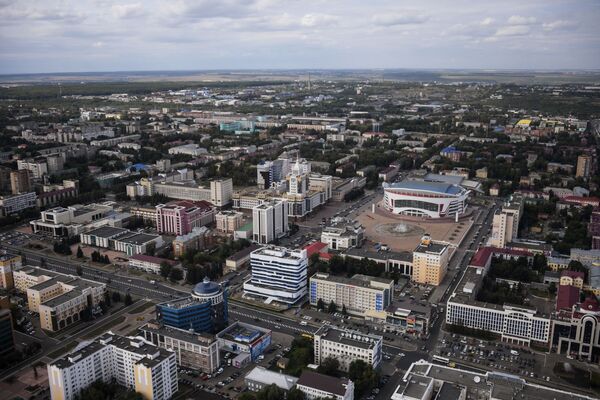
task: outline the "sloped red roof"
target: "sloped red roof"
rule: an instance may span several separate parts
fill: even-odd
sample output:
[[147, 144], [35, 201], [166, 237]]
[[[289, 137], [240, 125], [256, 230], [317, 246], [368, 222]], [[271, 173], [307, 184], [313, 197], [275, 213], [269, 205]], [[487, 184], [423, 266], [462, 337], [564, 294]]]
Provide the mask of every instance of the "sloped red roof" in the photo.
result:
[[579, 295], [580, 291], [578, 287], [567, 285], [560, 285], [558, 289], [556, 304], [557, 311], [563, 309], [568, 310], [579, 301]]
[[327, 247], [327, 244], [319, 241], [316, 241], [304, 247], [304, 248], [307, 252], [307, 257], [311, 258], [310, 257], [313, 253], [318, 253], [323, 249]]

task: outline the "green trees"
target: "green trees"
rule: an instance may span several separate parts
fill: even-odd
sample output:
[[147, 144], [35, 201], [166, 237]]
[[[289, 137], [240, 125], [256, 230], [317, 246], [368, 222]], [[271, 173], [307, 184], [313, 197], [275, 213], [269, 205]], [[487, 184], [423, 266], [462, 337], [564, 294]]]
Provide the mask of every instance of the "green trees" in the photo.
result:
[[353, 381], [355, 385], [355, 397], [360, 398], [363, 394], [368, 392], [374, 388], [377, 387], [380, 380], [379, 373], [373, 369], [371, 365], [362, 360], [356, 360], [349, 364], [349, 370], [348, 375], [349, 379]]
[[112, 292], [112, 301], [116, 303], [121, 301], [121, 295], [120, 293], [115, 291], [116, 292]]
[[179, 280], [183, 279], [183, 271], [179, 268], [172, 268], [170, 271], [169, 275], [169, 279], [173, 282], [179, 281]]
[[78, 276], [82, 276], [83, 274], [83, 270], [81, 266], [79, 264], [76, 268], [76, 272]]
[[134, 303], [133, 302], [131, 295], [128, 292], [125, 297], [125, 301], [124, 302], [126, 306], [128, 306]]
[[312, 340], [302, 337], [298, 337], [293, 340], [290, 351], [287, 356], [289, 358], [289, 362], [285, 370], [285, 373], [295, 376], [299, 376], [307, 365], [313, 362], [314, 356], [314, 349]]
[[71, 255], [72, 253], [70, 246], [67, 242], [67, 241], [63, 239], [59, 242], [55, 242], [53, 246], [53, 249], [55, 253], [66, 255]]
[[167, 278], [170, 276], [172, 268], [172, 265], [169, 263], [165, 261], [160, 264], [160, 275], [165, 278]]
[[103, 255], [97, 250], [91, 253], [91, 259], [94, 263], [95, 262], [106, 264], [109, 264], [110, 262], [108, 255]]
[[328, 313], [332, 314], [336, 312], [337, 312], [337, 306], [332, 300], [329, 304], [327, 309]]
[[325, 309], [325, 305], [323, 300], [320, 297], [317, 302], [317, 309], [319, 310], [323, 310]]
[[106, 383], [99, 380], [95, 382], [91, 385], [84, 389], [77, 395], [75, 396], [75, 400], [144, 400], [143, 396], [133, 390], [126, 388], [114, 383]]
[[80, 246], [78, 246], [76, 255], [78, 259], [79, 258], [83, 258], [84, 256], [84, 254]]
[[[280, 400], [285, 398], [285, 392], [280, 388], [274, 384], [272, 384], [255, 393], [249, 392], [242, 393], [238, 398], [240, 400]], [[302, 392], [294, 388], [288, 394], [287, 400], [303, 400], [304, 396]], [[298, 397], [299, 395], [296, 391], [301, 393], [302, 397]]]
[[286, 400], [305, 400], [306, 398], [303, 392], [295, 387], [288, 392]]
[[340, 365], [339, 361], [335, 358], [332, 357], [328, 357], [322, 361], [321, 364], [318, 369], [318, 372], [327, 375], [338, 377], [339, 375], [339, 371]]

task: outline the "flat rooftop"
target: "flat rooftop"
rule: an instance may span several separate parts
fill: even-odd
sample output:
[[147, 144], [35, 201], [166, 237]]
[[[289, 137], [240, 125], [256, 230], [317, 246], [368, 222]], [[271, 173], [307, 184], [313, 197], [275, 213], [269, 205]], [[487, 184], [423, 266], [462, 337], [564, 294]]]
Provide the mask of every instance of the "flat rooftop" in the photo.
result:
[[256, 326], [244, 323], [236, 322], [217, 334], [217, 337], [231, 341], [246, 344], [251, 343], [258, 339], [266, 334], [270, 333], [270, 330]]
[[127, 243], [135, 245], [142, 245], [156, 239], [159, 235], [155, 235], [143, 233], [132, 233], [132, 235], [119, 238], [118, 239], [120, 242]]
[[[442, 386], [436, 399], [454, 398], [458, 397], [438, 397], [446, 391], [451, 391], [453, 385], [455, 393], [462, 388], [466, 390], [467, 398], [492, 398], [500, 400], [529, 399], [534, 400], [592, 400], [594, 397], [546, 387], [528, 382], [521, 377], [509, 374], [496, 372], [478, 373], [434, 364], [421, 360], [412, 364], [406, 377], [419, 375], [441, 381], [450, 386], [446, 389]], [[402, 384], [396, 391], [401, 393]]]
[[389, 285], [393, 285], [394, 281], [390, 279], [369, 276], [360, 274], [356, 274], [350, 278], [342, 276], [337, 276], [326, 273], [318, 272], [310, 278], [319, 279], [343, 284], [362, 287], [367, 288], [371, 288], [381, 290], [381, 286], [376, 286], [371, 283], [376, 282], [383, 284]]
[[113, 227], [107, 226], [103, 226], [92, 230], [84, 234], [96, 236], [104, 238], [112, 238], [116, 236], [124, 234], [130, 231], [124, 228]]
[[397, 252], [395, 251], [372, 251], [365, 248], [349, 248], [343, 254], [357, 258], [367, 258], [377, 260], [392, 260], [399, 261], [408, 262], [412, 263], [413, 257], [412, 252], [406, 251]]
[[140, 330], [154, 333], [168, 337], [174, 338], [182, 341], [199, 345], [210, 345], [216, 341], [215, 335], [204, 333], [191, 331], [160, 324], [156, 320], [151, 320], [145, 325], [139, 328]]
[[437, 242], [431, 241], [428, 245], [422, 244], [422, 243], [417, 246], [415, 250], [415, 252], [424, 253], [429, 253], [440, 254], [449, 247], [448, 244]]
[[357, 331], [347, 330], [343, 330], [325, 325], [324, 324], [315, 334], [315, 336], [319, 335], [321, 339], [343, 344], [364, 349], [374, 349], [377, 343], [382, 342], [382, 337], [380, 336], [365, 334]]

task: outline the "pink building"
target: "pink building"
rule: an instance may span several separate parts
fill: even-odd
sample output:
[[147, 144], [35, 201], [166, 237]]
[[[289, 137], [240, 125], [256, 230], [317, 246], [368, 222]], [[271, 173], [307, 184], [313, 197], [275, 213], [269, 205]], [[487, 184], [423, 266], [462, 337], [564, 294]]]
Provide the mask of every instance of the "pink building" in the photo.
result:
[[160, 204], [156, 206], [156, 223], [158, 232], [175, 235], [184, 235], [190, 233], [194, 227], [204, 226], [213, 223], [215, 216], [215, 208], [209, 203], [205, 201], [198, 201], [196, 202], [183, 200], [170, 202], [166, 204]]

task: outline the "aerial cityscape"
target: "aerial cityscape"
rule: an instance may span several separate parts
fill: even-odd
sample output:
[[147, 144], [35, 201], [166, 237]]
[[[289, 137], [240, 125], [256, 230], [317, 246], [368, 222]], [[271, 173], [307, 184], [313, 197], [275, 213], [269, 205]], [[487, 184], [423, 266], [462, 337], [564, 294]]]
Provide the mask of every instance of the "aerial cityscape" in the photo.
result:
[[588, 1], [425, 2], [312, 2], [245, 0], [116, 3], [112, 1], [10, 1], [0, 1], [0, 398], [10, 400], [487, 400], [584, 400], [600, 398], [600, 29], [600, 3]]

